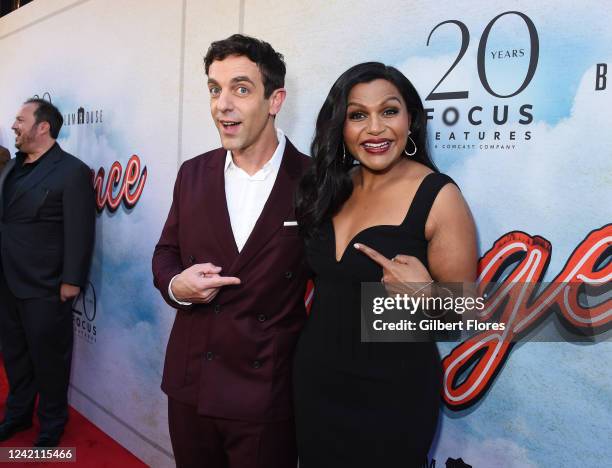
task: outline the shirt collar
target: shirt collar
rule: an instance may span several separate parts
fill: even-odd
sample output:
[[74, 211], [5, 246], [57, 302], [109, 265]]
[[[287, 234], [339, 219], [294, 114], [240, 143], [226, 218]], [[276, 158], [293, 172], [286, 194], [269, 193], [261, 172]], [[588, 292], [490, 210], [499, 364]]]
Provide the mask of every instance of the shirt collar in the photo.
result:
[[250, 180], [264, 180], [269, 175], [279, 170], [286, 145], [286, 138], [282, 130], [276, 128], [278, 144], [272, 156], [256, 174], [250, 176], [235, 164], [232, 157], [231, 151], [227, 150], [224, 168], [225, 173], [232, 171], [240, 171], [246, 175]]

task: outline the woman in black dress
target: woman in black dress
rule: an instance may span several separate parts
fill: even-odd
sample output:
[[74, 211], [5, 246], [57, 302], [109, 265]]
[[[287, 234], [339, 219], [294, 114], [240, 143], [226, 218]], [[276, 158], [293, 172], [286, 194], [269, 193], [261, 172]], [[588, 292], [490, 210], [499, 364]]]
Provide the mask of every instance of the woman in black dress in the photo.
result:
[[417, 467], [425, 461], [436, 430], [440, 404], [441, 362], [435, 343], [361, 343], [360, 283], [382, 281], [390, 283], [466, 282], [475, 280], [477, 260], [475, 228], [468, 208], [459, 190], [449, 177], [438, 172], [426, 149], [426, 120], [422, 102], [412, 84], [395, 68], [371, 62], [354, 66], [343, 74], [333, 86], [318, 116], [312, 148], [313, 165], [302, 181], [297, 196], [297, 219], [306, 241], [306, 257], [314, 275], [315, 291], [311, 313], [297, 346], [294, 371], [295, 407], [300, 468]]

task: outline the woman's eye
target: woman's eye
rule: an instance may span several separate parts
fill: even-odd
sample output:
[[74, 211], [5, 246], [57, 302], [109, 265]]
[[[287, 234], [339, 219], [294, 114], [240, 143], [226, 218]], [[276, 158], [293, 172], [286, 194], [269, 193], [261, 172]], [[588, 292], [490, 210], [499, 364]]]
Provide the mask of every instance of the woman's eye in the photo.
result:
[[349, 120], [360, 120], [364, 118], [365, 118], [365, 114], [362, 112], [353, 112], [349, 113]]
[[386, 116], [390, 116], [397, 115], [399, 112], [400, 111], [396, 108], [389, 108], [384, 111], [384, 115]]

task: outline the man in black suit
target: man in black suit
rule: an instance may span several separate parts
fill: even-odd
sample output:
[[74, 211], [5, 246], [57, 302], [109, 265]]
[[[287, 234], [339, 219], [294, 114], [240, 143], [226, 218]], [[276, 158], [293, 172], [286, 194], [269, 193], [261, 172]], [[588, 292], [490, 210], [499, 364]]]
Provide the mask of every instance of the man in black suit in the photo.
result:
[[67, 395], [73, 342], [71, 302], [86, 284], [93, 246], [95, 225], [95, 202], [90, 170], [83, 162], [62, 150], [56, 141], [64, 119], [57, 108], [45, 100], [29, 99], [20, 109], [12, 128], [16, 135], [15, 145], [19, 150], [0, 176], [0, 337], [2, 342], [4, 362], [10, 386], [4, 421], [0, 425], [0, 440], [6, 440], [14, 434], [31, 426], [36, 395], [39, 394], [38, 413], [41, 431], [34, 445], [44, 447], [58, 446], [68, 415]]

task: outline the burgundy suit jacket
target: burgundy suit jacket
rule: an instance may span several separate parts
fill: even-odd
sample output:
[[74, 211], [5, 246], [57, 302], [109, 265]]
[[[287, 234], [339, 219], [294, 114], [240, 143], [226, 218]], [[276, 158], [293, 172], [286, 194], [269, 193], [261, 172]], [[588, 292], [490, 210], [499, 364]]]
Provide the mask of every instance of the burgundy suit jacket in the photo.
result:
[[[178, 309], [167, 347], [161, 388], [169, 396], [184, 403], [196, 406], [201, 415], [246, 421], [269, 422], [292, 418], [292, 392], [291, 388], [293, 351], [301, 328], [306, 318], [304, 302], [307, 273], [303, 252], [303, 243], [296, 226], [284, 226], [284, 221], [294, 221], [293, 198], [298, 181], [310, 162], [310, 158], [302, 154], [287, 140], [280, 168], [271, 193], [255, 226], [242, 251], [238, 252], [231, 228], [224, 187], [224, 167], [226, 151], [221, 149], [214, 150], [184, 162], [178, 173], [170, 211], [154, 253], [152, 262], [154, 283], [168, 304]], [[223, 267], [221, 275], [239, 277], [242, 284], [223, 288], [211, 303], [181, 306], [170, 300], [167, 291], [171, 278], [193, 264], [207, 262]]]

